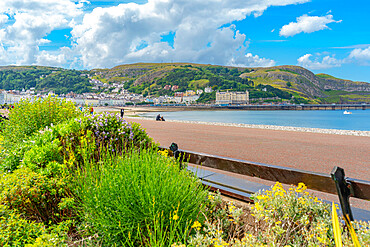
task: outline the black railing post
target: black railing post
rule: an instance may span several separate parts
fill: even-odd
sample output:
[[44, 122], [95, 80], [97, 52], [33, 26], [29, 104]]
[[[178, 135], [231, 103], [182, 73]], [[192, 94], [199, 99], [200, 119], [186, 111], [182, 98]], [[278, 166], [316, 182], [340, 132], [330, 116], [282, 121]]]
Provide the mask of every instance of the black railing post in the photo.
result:
[[175, 159], [179, 160], [180, 166], [180, 170], [183, 169], [182, 161], [183, 157], [183, 155], [178, 149], [178, 145], [176, 143], [172, 143], [169, 148], [173, 153]]
[[349, 220], [353, 221], [353, 217], [352, 212], [350, 207], [349, 198], [353, 193], [351, 193], [352, 191], [351, 183], [347, 181], [346, 182], [344, 170], [345, 169], [335, 166], [332, 171], [331, 174], [332, 179], [335, 181], [337, 191], [342, 210], [344, 218], [347, 220]]

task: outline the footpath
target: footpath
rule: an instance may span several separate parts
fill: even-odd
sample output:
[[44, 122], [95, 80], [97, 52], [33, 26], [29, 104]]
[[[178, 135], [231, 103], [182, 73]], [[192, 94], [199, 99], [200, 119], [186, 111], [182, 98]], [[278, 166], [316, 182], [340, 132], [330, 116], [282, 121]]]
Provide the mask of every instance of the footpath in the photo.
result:
[[[192, 172], [201, 179], [203, 184], [217, 189], [230, 191], [230, 192], [238, 194], [248, 198], [254, 193], [259, 191], [268, 190], [272, 187], [263, 184], [249, 181], [245, 179], [239, 178], [232, 176], [219, 172], [215, 169], [209, 170], [210, 169], [205, 169], [199, 166], [194, 165], [190, 165], [186, 168]], [[351, 207], [354, 219], [364, 221], [370, 221], [370, 211], [354, 207]], [[333, 202], [325, 200], [322, 200], [323, 202], [331, 204]], [[340, 209], [337, 213], [341, 214]]]

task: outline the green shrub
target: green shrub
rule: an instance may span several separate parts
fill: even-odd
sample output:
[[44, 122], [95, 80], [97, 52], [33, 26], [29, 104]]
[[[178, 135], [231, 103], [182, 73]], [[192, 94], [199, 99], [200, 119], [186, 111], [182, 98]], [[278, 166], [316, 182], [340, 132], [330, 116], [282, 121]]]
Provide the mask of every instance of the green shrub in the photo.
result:
[[[270, 190], [260, 192], [253, 195], [255, 205], [251, 208], [242, 204], [225, 199], [222, 200], [219, 194], [210, 193], [205, 213], [206, 215], [205, 221], [192, 226], [192, 232], [195, 231], [190, 237], [187, 242], [178, 242], [171, 245], [173, 247], [184, 247], [184, 243], [188, 246], [230, 246], [234, 247], [259, 246], [335, 246], [333, 235], [332, 223], [330, 214], [331, 208], [330, 204], [324, 203], [308, 193], [305, 186], [302, 182], [296, 187], [291, 187], [286, 191], [278, 181]], [[352, 224], [355, 230], [361, 246], [370, 246], [370, 226], [369, 222], [363, 222], [353, 221]], [[349, 233], [348, 228], [341, 224], [343, 246], [353, 246], [352, 238]]]
[[[17, 143], [7, 150], [7, 156], [4, 157], [0, 166], [5, 172], [0, 178], [0, 205], [6, 205], [11, 211], [21, 213], [26, 220], [36, 220], [49, 226], [63, 223], [66, 219], [75, 220], [74, 224], [79, 222], [78, 212], [79, 208], [79, 198], [74, 195], [72, 186], [76, 168], [84, 166], [85, 162], [99, 162], [100, 154], [106, 152], [114, 153], [118, 152], [123, 153], [135, 146], [139, 148], [145, 148], [153, 146], [152, 141], [138, 124], [130, 124], [112, 114], [93, 115], [89, 114], [77, 119], [72, 119], [63, 123], [43, 128], [29, 136], [27, 140]], [[46, 245], [44, 240], [39, 238], [36, 246]], [[47, 239], [49, 235], [42, 235]], [[99, 129], [95, 125], [99, 123]]]
[[307, 187], [301, 182], [298, 187], [285, 190], [278, 181], [271, 189], [264, 192], [255, 194], [254, 197], [255, 204], [252, 211], [257, 221], [257, 224], [263, 224], [264, 231], [260, 232], [258, 237], [260, 242], [273, 242], [283, 246], [292, 244], [302, 246], [320, 246], [322, 245], [329, 246], [333, 245], [333, 233], [331, 221], [331, 213], [330, 205], [322, 202], [305, 191]]
[[[125, 120], [116, 114], [104, 112], [105, 113], [94, 115], [86, 115], [78, 121], [84, 129], [91, 131], [93, 135], [95, 145], [99, 148], [104, 147], [109, 151], [113, 152], [117, 152], [121, 154], [127, 150], [131, 149], [133, 147], [142, 148], [147, 149], [145, 148], [153, 147], [154, 144], [152, 140], [140, 126], [139, 124], [135, 123], [129, 123]], [[85, 136], [87, 133], [81, 133]], [[79, 138], [75, 138], [76, 141]], [[100, 153], [98, 152], [98, 158]]]
[[[71, 119], [67, 122], [42, 129], [35, 133], [26, 140], [22, 142], [16, 143], [4, 153], [0, 167], [4, 172], [11, 172], [18, 168], [20, 165], [31, 168], [35, 171], [44, 172], [50, 175], [61, 170], [56, 169], [56, 162], [63, 165], [63, 159], [71, 160], [73, 155], [73, 163], [81, 165], [84, 159], [93, 159], [98, 160], [100, 156], [101, 148], [106, 148], [111, 152], [117, 152], [122, 153], [134, 146], [140, 148], [156, 147], [152, 140], [140, 126], [138, 123], [129, 123], [116, 115], [108, 113], [94, 115], [90, 114], [86, 114], [80, 118], [75, 119]], [[82, 157], [87, 155], [87, 151], [90, 157]]]
[[2, 134], [4, 139], [2, 144], [6, 149], [10, 147], [15, 143], [23, 140], [37, 131], [53, 124], [55, 125], [69, 119], [80, 116], [83, 113], [77, 109], [73, 103], [53, 97], [48, 97], [43, 99], [23, 100], [15, 105], [13, 109], [10, 110], [9, 115], [9, 120], [4, 122], [2, 129], [3, 133]]
[[78, 195], [81, 199], [86, 219], [97, 229], [103, 238], [106, 246], [115, 245], [130, 244], [134, 246], [157, 243], [153, 246], [169, 246], [170, 243], [186, 239], [186, 232], [190, 224], [198, 218], [207, 194], [203, 189], [199, 181], [185, 170], [179, 170], [179, 165], [176, 160], [167, 158], [152, 151], [141, 150], [141, 152], [133, 151], [123, 157], [116, 157], [108, 155], [101, 159], [99, 166], [91, 163], [81, 175], [78, 180]]
[[0, 246], [8, 247], [15, 246], [45, 246], [63, 246], [66, 236], [70, 222], [64, 222], [48, 229], [41, 223], [24, 219], [21, 214], [8, 209], [5, 205], [0, 204]]
[[69, 186], [70, 182], [67, 178], [55, 177], [49, 177], [33, 171], [28, 168], [21, 168], [12, 173], [4, 174], [0, 179], [0, 205], [7, 205], [11, 209], [15, 210], [23, 215], [28, 219], [35, 220], [41, 222], [54, 224], [69, 219], [73, 219], [75, 216], [75, 202]]

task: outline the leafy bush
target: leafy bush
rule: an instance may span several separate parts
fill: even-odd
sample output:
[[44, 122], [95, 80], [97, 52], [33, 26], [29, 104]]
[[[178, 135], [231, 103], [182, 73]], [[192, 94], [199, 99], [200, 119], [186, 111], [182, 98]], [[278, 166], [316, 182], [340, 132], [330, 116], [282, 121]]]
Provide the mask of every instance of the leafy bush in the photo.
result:
[[[302, 182], [296, 187], [291, 187], [286, 191], [278, 181], [270, 190], [265, 191], [254, 194], [253, 198], [255, 203], [253, 207], [244, 206], [221, 198], [219, 194], [210, 193], [208, 197], [207, 207], [205, 209], [205, 221], [192, 226], [191, 233], [195, 232], [195, 234], [191, 235], [187, 242], [180, 242], [174, 243], [171, 247], [184, 247], [184, 243], [188, 246], [231, 246], [235, 247], [250, 246], [335, 246], [333, 237], [333, 233], [330, 212], [330, 205], [322, 202], [306, 192], [306, 187]], [[370, 246], [370, 231], [369, 222], [360, 222], [354, 221], [352, 224], [356, 231], [361, 246]], [[341, 237], [345, 246], [354, 246], [347, 228], [342, 227]]]
[[63, 246], [63, 242], [65, 241], [67, 230], [68, 232], [68, 226], [70, 222], [64, 222], [63, 224], [57, 225], [53, 227], [47, 228], [41, 223], [24, 219], [22, 215], [9, 209], [4, 205], [0, 204], [0, 246], [35, 246]]
[[65, 179], [57, 177], [49, 177], [32, 171], [28, 168], [21, 168], [12, 173], [4, 175], [0, 180], [0, 205], [7, 205], [11, 209], [16, 210], [29, 219], [47, 223], [58, 223], [64, 220], [75, 218], [75, 200], [72, 196], [70, 186], [68, 186], [68, 179]]
[[[99, 159], [101, 147], [107, 147], [109, 151], [122, 153], [133, 147], [143, 148], [156, 147], [152, 140], [141, 127], [138, 123], [128, 123], [117, 115], [106, 113], [94, 115], [87, 114], [77, 119], [72, 119], [62, 124], [56, 125], [40, 130], [23, 142], [16, 143], [6, 151], [0, 166], [4, 172], [12, 172], [21, 165], [29, 167], [35, 171], [41, 169], [39, 172], [54, 173], [62, 170], [55, 164], [62, 164], [64, 159], [70, 160], [72, 155], [74, 164], [83, 162], [86, 159]], [[87, 151], [88, 150], [90, 157], [83, 157]]]
[[77, 110], [73, 103], [50, 96], [48, 98], [31, 100], [23, 100], [17, 104], [15, 106], [9, 113], [9, 121], [5, 121], [2, 127], [3, 142], [2, 145], [7, 149], [11, 147], [16, 143], [24, 140], [37, 131], [53, 124], [55, 125], [69, 119], [77, 117], [81, 115], [81, 111]]
[[330, 205], [322, 202], [305, 191], [307, 187], [301, 182], [297, 188], [290, 188], [286, 192], [280, 183], [276, 183], [271, 189], [263, 193], [258, 193], [254, 196], [255, 204], [253, 208], [254, 215], [259, 224], [263, 222], [266, 231], [262, 232], [259, 237], [263, 242], [268, 242], [273, 241], [282, 245], [293, 244], [304, 246], [333, 245], [333, 235], [330, 211], [331, 213]]
[[121, 152], [133, 146], [141, 148], [149, 148], [153, 144], [151, 138], [147, 135], [145, 131], [141, 129], [140, 125], [136, 123], [129, 123], [125, 120], [116, 114], [106, 112], [101, 114], [95, 115], [89, 115], [81, 120], [82, 125], [86, 126], [86, 129], [92, 131], [95, 137], [96, 142], [96, 146], [108, 146], [110, 151], [117, 151]]
[[31, 219], [35, 219], [45, 222], [57, 223], [69, 218], [75, 217], [74, 198], [71, 187], [71, 181], [75, 167], [81, 167], [87, 159], [96, 163], [100, 157], [102, 150], [112, 152], [122, 152], [135, 146], [148, 148], [151, 144], [151, 140], [138, 124], [130, 124], [112, 114], [105, 114], [93, 116], [89, 114], [77, 121], [73, 119], [68, 122], [48, 128], [38, 132], [27, 141], [17, 145], [15, 151], [9, 153], [3, 163], [5, 171], [15, 171], [3, 175], [0, 179], [0, 203], [8, 204], [11, 209], [16, 209]]
[[93, 163], [89, 164], [79, 178], [78, 195], [81, 199], [86, 219], [92, 223], [104, 239], [106, 246], [111, 245], [129, 243], [133, 246], [155, 244], [155, 246], [167, 246], [171, 243], [180, 240], [185, 240], [185, 234], [190, 224], [198, 218], [207, 194], [203, 189], [199, 181], [185, 170], [179, 170], [179, 164], [176, 160], [167, 158], [152, 151], [142, 150], [130, 152], [126, 157], [115, 157], [108, 155], [102, 159], [99, 166]]
[[[138, 124], [130, 124], [113, 114], [106, 114], [96, 115], [86, 114], [80, 118], [67, 121], [57, 125], [48, 126], [35, 132], [22, 142], [18, 142], [7, 150], [7, 156], [3, 157], [0, 167], [6, 172], [0, 178], [0, 205], [5, 206], [12, 212], [18, 212], [23, 215], [20, 219], [25, 221], [36, 220], [45, 224], [49, 227], [63, 224], [69, 220], [73, 220], [72, 231], [80, 221], [78, 214], [79, 199], [74, 193], [73, 181], [77, 167], [83, 167], [86, 161], [99, 162], [101, 153], [109, 152], [114, 153], [123, 153], [134, 147], [145, 148], [154, 146], [152, 141]], [[48, 246], [45, 241], [52, 235], [39, 232], [34, 234], [40, 237], [35, 240], [34, 246]], [[33, 234], [33, 228], [24, 230]], [[8, 235], [13, 238], [17, 235]]]

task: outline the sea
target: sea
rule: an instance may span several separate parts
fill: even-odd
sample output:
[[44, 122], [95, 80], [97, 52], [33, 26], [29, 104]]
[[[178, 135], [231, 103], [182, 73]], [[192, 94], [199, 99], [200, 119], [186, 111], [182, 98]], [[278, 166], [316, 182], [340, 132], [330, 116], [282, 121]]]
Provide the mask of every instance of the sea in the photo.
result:
[[222, 110], [195, 111], [160, 112], [140, 114], [144, 117], [155, 118], [157, 114], [159, 114], [168, 120], [196, 121], [205, 122], [231, 123], [238, 124], [272, 125], [275, 126], [286, 126], [312, 128], [329, 129], [349, 130], [366, 131], [370, 131], [370, 110], [350, 110], [351, 114], [344, 114], [344, 110], [318, 110], [296, 111], [292, 110], [282, 111], [257, 111], [235, 110]]

